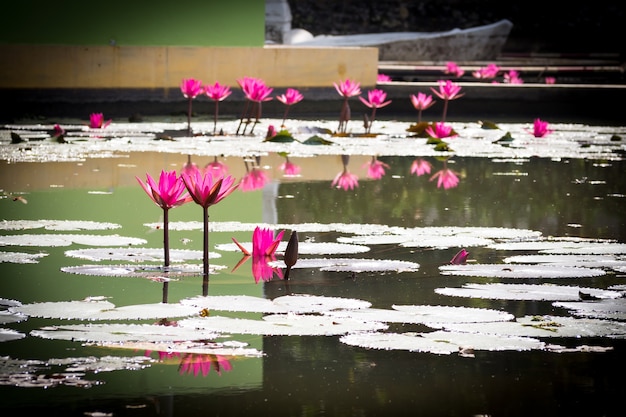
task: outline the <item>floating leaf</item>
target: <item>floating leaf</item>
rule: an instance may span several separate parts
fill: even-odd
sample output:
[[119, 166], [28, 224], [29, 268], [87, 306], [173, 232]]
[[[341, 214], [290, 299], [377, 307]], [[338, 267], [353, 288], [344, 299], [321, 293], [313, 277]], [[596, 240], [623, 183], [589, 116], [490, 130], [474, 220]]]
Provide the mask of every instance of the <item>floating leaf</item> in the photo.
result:
[[0, 222], [0, 230], [20, 230], [42, 228], [48, 230], [63, 231], [94, 230], [107, 230], [120, 228], [121, 225], [113, 223], [89, 221], [63, 220], [7, 220]]
[[179, 326], [196, 330], [213, 331], [220, 333], [269, 335], [324, 336], [339, 335], [354, 332], [381, 330], [388, 328], [385, 324], [378, 322], [367, 322], [350, 319], [340, 319], [332, 317], [312, 315], [281, 314], [264, 316], [262, 320], [242, 319], [218, 316], [183, 319], [178, 322]]
[[463, 325], [451, 323], [443, 326], [446, 330], [461, 332], [478, 333], [482, 335], [493, 334], [507, 336], [518, 336], [543, 338], [562, 337], [578, 338], [583, 337], [613, 337], [626, 338], [626, 323], [599, 319], [585, 319], [547, 315], [545, 316], [525, 316], [519, 318], [514, 322], [468, 323]]
[[201, 296], [181, 300], [181, 304], [190, 305], [211, 310], [268, 313], [316, 313], [340, 309], [360, 309], [370, 307], [371, 303], [361, 300], [336, 297], [329, 297], [306, 295], [293, 295], [277, 297], [273, 300], [249, 296], [241, 296]]
[[38, 263], [39, 259], [48, 255], [47, 253], [34, 253], [12, 252], [8, 252], [0, 251], [0, 262], [18, 263], [22, 264], [31, 263]]
[[623, 298], [611, 299], [605, 299], [590, 301], [558, 302], [553, 303], [554, 306], [564, 308], [570, 311], [574, 315], [599, 319], [626, 320], [626, 298], [622, 297]]
[[296, 139], [286, 130], [281, 130], [275, 135], [271, 137], [264, 140], [264, 142], [265, 142], [287, 143], [296, 141]]
[[[386, 271], [407, 272], [413, 272], [419, 270], [419, 264], [407, 261], [372, 259], [342, 258], [320, 258], [316, 259], [300, 259], [297, 264], [293, 266], [294, 269], [299, 268], [318, 268], [322, 271], [347, 272], [382, 272]], [[268, 263], [272, 266], [286, 267], [283, 261], [278, 261]]]
[[[153, 261], [164, 262], [164, 254], [163, 249], [139, 248], [90, 248], [88, 249], [70, 250], [65, 252], [65, 256], [93, 261], [122, 261], [142, 262]], [[170, 249], [170, 262], [184, 262], [192, 260], [202, 260], [202, 251]], [[214, 252], [209, 252], [209, 259], [221, 258], [221, 254]]]
[[443, 275], [471, 276], [476, 277], [520, 278], [576, 278], [601, 276], [607, 273], [603, 270], [594, 268], [578, 267], [558, 265], [533, 265], [491, 264], [473, 264], [471, 265], [443, 265], [439, 267], [440, 271]]
[[[167, 268], [154, 265], [89, 265], [62, 267], [61, 271], [74, 274], [116, 277], [132, 277], [148, 279], [159, 282], [165, 282], [179, 279], [183, 277], [196, 276], [202, 274], [202, 265], [187, 265], [183, 264], [181, 265], [171, 266]], [[215, 273], [220, 270], [225, 269], [227, 266], [211, 264], [209, 273]]]
[[138, 245], [148, 243], [145, 239], [129, 237], [125, 237], [117, 235], [92, 235], [70, 234], [22, 234], [20, 235], [6, 235], [0, 236], [0, 245], [29, 246], [51, 247], [64, 246], [68, 246], [74, 243], [92, 246], [115, 246]]
[[115, 343], [135, 341], [162, 342], [167, 342], [203, 340], [209, 340], [219, 337], [219, 333], [200, 328], [193, 329], [189, 327], [142, 324], [95, 324], [82, 324], [49, 326], [36, 330], [31, 331], [31, 335], [45, 339], [64, 340], [95, 343]]
[[499, 129], [499, 128], [496, 123], [489, 121], [479, 121], [478, 123], [482, 129], [490, 130], [494, 130]]
[[470, 283], [464, 284], [462, 288], [436, 288], [435, 292], [442, 295], [491, 299], [516, 300], [549, 301], [576, 301], [580, 300], [580, 293], [589, 294], [599, 298], [616, 298], [621, 297], [621, 293], [617, 291], [605, 290], [574, 286], [563, 286], [551, 284], [507, 284], [499, 283], [479, 284]]
[[346, 344], [366, 348], [388, 350], [405, 350], [413, 352], [425, 352], [442, 355], [457, 353], [463, 350], [487, 350], [491, 351], [502, 350], [513, 350], [522, 351], [534, 349], [542, 349], [546, 346], [538, 340], [529, 338], [492, 336], [480, 335], [480, 337], [467, 333], [443, 331], [437, 331], [428, 333], [371, 333], [349, 334], [341, 337], [340, 341]]
[[310, 137], [303, 142], [302, 143], [302, 144], [307, 145], [331, 145], [334, 143], [333, 142], [316, 135], [311, 137]]

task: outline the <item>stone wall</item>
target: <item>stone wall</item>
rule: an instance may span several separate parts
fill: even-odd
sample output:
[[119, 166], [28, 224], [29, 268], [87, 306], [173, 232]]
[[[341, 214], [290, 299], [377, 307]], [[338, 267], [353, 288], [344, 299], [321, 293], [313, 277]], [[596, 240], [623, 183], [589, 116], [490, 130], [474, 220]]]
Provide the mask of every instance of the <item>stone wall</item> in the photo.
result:
[[293, 28], [303, 28], [314, 34], [344, 34], [397, 31], [436, 31], [470, 27], [490, 23], [505, 18], [513, 22], [514, 26], [504, 50], [504, 54], [549, 53], [574, 54], [620, 53], [623, 58], [625, 49], [624, 8], [623, 2], [618, 0], [600, 0], [584, 3], [565, 2], [549, 0], [504, 1], [500, 0], [423, 0], [419, 1], [397, 0], [288, 0], [291, 10]]

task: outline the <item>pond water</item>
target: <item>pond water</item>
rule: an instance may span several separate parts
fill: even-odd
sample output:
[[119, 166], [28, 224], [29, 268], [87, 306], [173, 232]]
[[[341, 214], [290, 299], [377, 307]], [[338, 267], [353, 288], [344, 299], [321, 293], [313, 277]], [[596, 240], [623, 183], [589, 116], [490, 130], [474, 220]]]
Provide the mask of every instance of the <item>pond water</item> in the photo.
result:
[[[626, 167], [621, 139], [626, 129], [562, 124], [551, 136], [537, 140], [524, 133], [528, 126], [508, 125], [493, 133], [472, 124], [454, 125], [461, 137], [449, 140], [454, 152], [437, 152], [421, 138], [406, 137], [407, 123], [385, 123], [385, 137], [333, 138], [324, 135], [324, 122], [301, 122], [298, 139], [319, 134], [336, 143], [329, 146], [263, 142], [263, 137], [213, 138], [206, 136], [154, 141], [155, 132], [181, 129], [179, 123], [111, 124], [112, 137], [98, 138], [78, 126], [67, 144], [40, 138], [51, 126], [8, 126], [3, 130], [0, 175], [2, 231], [0, 298], [2, 303], [0, 389], [3, 415], [34, 413], [63, 416], [340, 415], [516, 416], [521, 415], [618, 415], [626, 389], [621, 368], [626, 350], [626, 281]], [[192, 312], [169, 319], [277, 321], [279, 325], [266, 332], [227, 321], [215, 340], [224, 351], [179, 351], [170, 344], [128, 343], [90, 343], [80, 338], [102, 323], [151, 324], [163, 318], [101, 320], [113, 306], [96, 310], [89, 320], [76, 311], [105, 300], [118, 307], [161, 303], [165, 286], [158, 271], [163, 244], [162, 211], [146, 195], [134, 177], [157, 176], [162, 169], [180, 171], [185, 163], [208, 164], [216, 159], [228, 166], [229, 174], [240, 179], [257, 163], [268, 179], [258, 190], [238, 190], [209, 209], [211, 264], [209, 298], [232, 296], [223, 307], [203, 307], [201, 273], [182, 275], [167, 284], [167, 303], [184, 307], [192, 299]], [[231, 240], [250, 243], [255, 225], [285, 231], [284, 244], [295, 229], [301, 252], [288, 280], [255, 281], [250, 259], [237, 268], [242, 256]], [[510, 314], [509, 322], [531, 318], [550, 331], [538, 337], [504, 332], [510, 341], [452, 343], [444, 331], [474, 334], [488, 341], [495, 333], [473, 330], [475, 309], [493, 314]], [[194, 256], [172, 264], [198, 266], [203, 237], [200, 207], [192, 203], [170, 210], [170, 250]], [[314, 296], [309, 303], [322, 305], [321, 313], [270, 314], [240, 307], [260, 299], [273, 300], [291, 296]], [[418, 320], [384, 318], [386, 314], [431, 306], [455, 307], [468, 320], [437, 319], [435, 312], [413, 314]], [[347, 155], [347, 169], [358, 176], [358, 187], [345, 190], [330, 185], [344, 168], [341, 155]], [[440, 342], [452, 346], [450, 351], [416, 347], [402, 338], [415, 339], [435, 331]], [[375, 323], [378, 316], [382, 327], [323, 333], [318, 328], [348, 324], [347, 319]], [[438, 189], [435, 171], [451, 168], [460, 181], [455, 187]], [[388, 167], [381, 179], [366, 178], [367, 164], [374, 155]], [[280, 333], [280, 329], [294, 329], [293, 318], [331, 317], [301, 331]], [[63, 326], [88, 324], [72, 340], [56, 335]], [[412, 175], [413, 162], [419, 158], [432, 164], [430, 174]], [[301, 167], [298, 176], [285, 176], [279, 167], [287, 159]], [[366, 307], [353, 307], [323, 310], [324, 302], [366, 303]], [[454, 255], [463, 248], [469, 252], [467, 265], [449, 265]], [[130, 277], [128, 270], [151, 264], [155, 273]], [[11, 130], [31, 139], [28, 143], [9, 144]], [[122, 328], [90, 340], [106, 340], [128, 331]], [[514, 142], [494, 144], [506, 131], [513, 132]], [[486, 291], [484, 297], [462, 292], [473, 285]], [[557, 289], [555, 299], [531, 293]], [[488, 284], [508, 284], [502, 291], [489, 292]], [[284, 246], [280, 246], [273, 266], [280, 268]], [[125, 270], [116, 276], [106, 275], [116, 266]], [[142, 257], [152, 248], [159, 250], [148, 260]], [[92, 272], [72, 268], [96, 265]], [[129, 249], [127, 259], [113, 257]], [[194, 322], [196, 333], [207, 330]], [[577, 320], [561, 325], [560, 318]], [[477, 267], [475, 274], [462, 267]]]

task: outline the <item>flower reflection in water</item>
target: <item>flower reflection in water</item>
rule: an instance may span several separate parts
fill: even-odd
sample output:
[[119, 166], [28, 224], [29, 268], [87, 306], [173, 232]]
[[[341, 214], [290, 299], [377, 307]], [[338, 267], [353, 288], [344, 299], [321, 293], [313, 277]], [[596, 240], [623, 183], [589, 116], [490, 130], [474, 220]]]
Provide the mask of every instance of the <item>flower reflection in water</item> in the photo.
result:
[[245, 192], [250, 191], [261, 189], [270, 181], [270, 179], [260, 166], [260, 156], [256, 156], [250, 165], [244, 157], [244, 162], [246, 169], [246, 174], [242, 177], [240, 185], [241, 190]]
[[341, 157], [343, 168], [335, 177], [331, 183], [331, 187], [341, 188], [346, 191], [351, 190], [358, 186], [358, 176], [350, 172], [347, 167], [349, 162], [350, 156], [348, 155], [342, 155]]
[[240, 243], [234, 238], [232, 238], [233, 242], [240, 248], [244, 255], [240, 262], [234, 267], [233, 271], [240, 267], [248, 258], [252, 257], [252, 273], [256, 283], [262, 281], [266, 282], [272, 280], [275, 274], [281, 279], [283, 279], [283, 273], [281, 268], [269, 266], [269, 263], [276, 260], [275, 253], [279, 245], [284, 234], [284, 231], [280, 231], [275, 237], [273, 230], [259, 227], [257, 226], [253, 232], [252, 243], [252, 254]]
[[222, 177], [228, 174], [228, 166], [224, 163], [218, 160], [217, 156], [214, 156], [214, 160], [205, 166], [205, 171], [210, 173], [214, 177]]
[[[230, 372], [233, 368], [229, 357], [223, 355], [190, 353], [157, 351], [159, 362], [179, 361], [179, 374], [183, 375], [187, 374], [196, 377], [200, 375], [207, 378], [212, 368], [219, 376], [223, 372]], [[147, 351], [144, 355], [150, 356], [151, 352]]]
[[442, 188], [446, 189], [454, 188], [458, 186], [460, 181], [458, 174], [452, 170], [447, 167], [447, 161], [443, 161], [444, 167], [431, 176], [430, 181], [437, 179], [437, 188]]
[[288, 154], [284, 153], [280, 153], [285, 157], [285, 162], [282, 163], [279, 167], [279, 168], [283, 173], [284, 176], [289, 177], [295, 177], [299, 176], [301, 170], [300, 166], [293, 163], [289, 160]]
[[410, 172], [412, 173], [410, 174], [414, 174], [417, 176], [421, 176], [425, 174], [429, 174], [430, 173], [432, 168], [432, 164], [428, 161], [422, 158], [416, 158], [412, 163]]
[[376, 180], [380, 180], [384, 176], [386, 172], [385, 170], [390, 168], [390, 166], [382, 161], [378, 160], [376, 156], [372, 156], [372, 159], [363, 164], [363, 168], [367, 168], [367, 177]]

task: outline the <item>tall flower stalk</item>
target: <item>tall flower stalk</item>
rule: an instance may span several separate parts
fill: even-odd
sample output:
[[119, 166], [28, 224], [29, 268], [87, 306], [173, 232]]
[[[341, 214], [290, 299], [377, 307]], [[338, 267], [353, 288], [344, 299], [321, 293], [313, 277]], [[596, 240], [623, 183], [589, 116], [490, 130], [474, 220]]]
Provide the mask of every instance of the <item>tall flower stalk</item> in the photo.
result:
[[203, 296], [208, 296], [209, 276], [209, 216], [208, 211], [209, 207], [218, 203], [233, 192], [237, 188], [239, 184], [235, 184], [235, 179], [231, 176], [214, 177], [211, 172], [196, 169], [192, 171], [184, 172], [181, 176], [186, 188], [194, 202], [202, 207], [203, 211], [203, 279], [202, 290]]
[[[259, 122], [262, 114], [262, 104], [263, 102], [272, 100], [271, 94], [273, 90], [273, 88], [268, 87], [262, 79], [251, 77], [243, 77], [237, 81], [243, 92], [246, 98], [245, 106], [236, 133], [239, 134], [242, 124], [246, 124], [241, 135], [245, 135], [248, 125], [252, 124], [252, 127], [249, 133], [252, 134], [256, 126]], [[253, 116], [255, 120], [252, 122]]]
[[410, 99], [413, 106], [418, 112], [418, 117], [417, 121], [419, 125], [421, 122], [422, 111], [429, 108], [436, 103], [435, 102], [432, 97], [432, 95], [427, 95], [419, 91], [417, 95], [411, 94]]
[[203, 93], [204, 89], [202, 85], [202, 81], [192, 78], [187, 79], [183, 79], [180, 86], [183, 95], [188, 101], [187, 117], [188, 133], [191, 136], [192, 131], [191, 126], [192, 102], [197, 96]]
[[292, 88], [288, 88], [284, 94], [276, 96], [276, 99], [282, 103], [286, 106], [282, 122], [281, 127], [285, 127], [285, 122], [287, 118], [288, 113], [291, 106], [303, 100], [303, 95], [297, 90]]
[[368, 99], [364, 99], [363, 97], [359, 97], [359, 98], [363, 104], [372, 109], [372, 112], [369, 119], [367, 123], [366, 132], [368, 135], [371, 131], [371, 127], [375, 119], [376, 115], [376, 109], [384, 107], [391, 103], [391, 100], [385, 101], [387, 95], [383, 90], [375, 89], [368, 91]]
[[442, 118], [442, 122], [446, 121], [447, 112], [448, 106], [448, 102], [462, 97], [465, 93], [460, 93], [461, 89], [459, 85], [455, 83], [450, 80], [438, 80], [438, 88], [437, 90], [431, 87], [431, 89], [435, 95], [437, 95], [440, 99], [444, 100], [444, 106]]
[[348, 100], [350, 97], [359, 96], [361, 93], [360, 86], [360, 82], [355, 82], [349, 79], [347, 79], [338, 84], [333, 82], [333, 84], [339, 95], [343, 97], [343, 101], [342, 106], [340, 113], [339, 120], [338, 133], [342, 133], [345, 134], [347, 129], [347, 124], [351, 117], [351, 112]]
[[[192, 200], [192, 197], [187, 194], [185, 186], [180, 176], [178, 177], [176, 171], [166, 171], [162, 170], [160, 175], [158, 185], [155, 181], [149, 174], [146, 174], [146, 180], [145, 184], [139, 177], [135, 177], [146, 193], [153, 201], [158, 206], [162, 208], [163, 212], [163, 236], [164, 258], [164, 268], [167, 270], [170, 264], [169, 241], [169, 209], [180, 206]], [[164, 282], [163, 291], [163, 302], [167, 304], [167, 282]]]
[[215, 102], [214, 113], [214, 118], [213, 135], [217, 134], [216, 133], [216, 129], [218, 117], [219, 109], [219, 103], [227, 98], [232, 92], [229, 86], [223, 85], [218, 82], [212, 85], [207, 85], [204, 87], [204, 91], [207, 96]]

